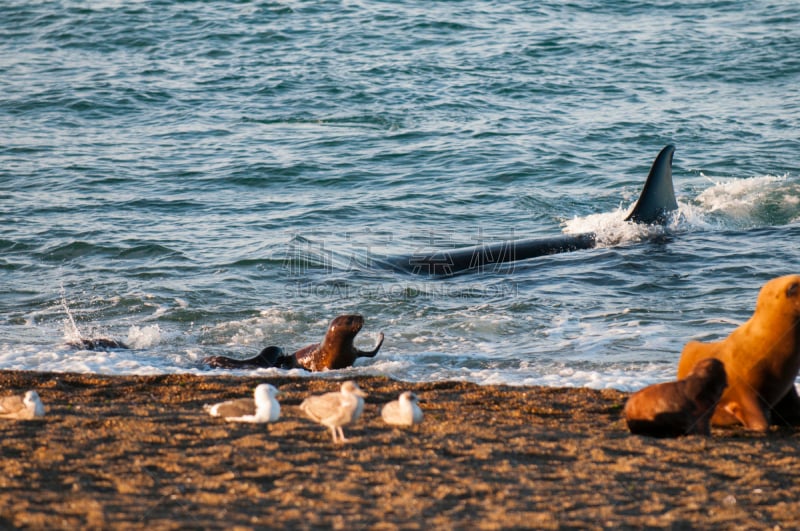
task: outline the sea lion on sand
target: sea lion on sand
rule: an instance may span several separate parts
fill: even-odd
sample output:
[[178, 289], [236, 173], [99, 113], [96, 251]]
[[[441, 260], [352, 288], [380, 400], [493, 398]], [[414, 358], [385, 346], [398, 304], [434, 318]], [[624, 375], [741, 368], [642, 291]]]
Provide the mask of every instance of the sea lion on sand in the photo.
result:
[[800, 401], [794, 383], [800, 369], [800, 275], [788, 275], [771, 280], [764, 285], [758, 296], [755, 311], [751, 318], [736, 329], [725, 340], [709, 343], [690, 341], [684, 348], [678, 365], [678, 378], [685, 376], [699, 359], [713, 357], [724, 363], [729, 385], [724, 392], [712, 418], [713, 425], [728, 425], [741, 423], [751, 431], [767, 431], [770, 422], [784, 424], [800, 424]]
[[284, 369], [301, 368], [311, 371], [319, 371], [329, 369], [340, 369], [352, 366], [358, 357], [374, 357], [378, 352], [384, 340], [384, 333], [380, 333], [378, 342], [374, 349], [369, 351], [362, 351], [355, 347], [354, 339], [363, 326], [364, 318], [360, 315], [342, 315], [335, 318], [330, 324], [322, 342], [305, 347], [287, 356], [281, 348], [273, 346], [265, 348], [257, 356], [242, 360], [221, 356], [206, 357], [202, 362], [214, 368], [245, 368], [275, 367]]
[[710, 419], [716, 405], [726, 386], [726, 375], [723, 363], [716, 359], [708, 358], [699, 361], [685, 378], [674, 382], [669, 382], [647, 386], [631, 396], [625, 406], [625, 416], [631, 433], [656, 437], [675, 437], [683, 435], [710, 435]]

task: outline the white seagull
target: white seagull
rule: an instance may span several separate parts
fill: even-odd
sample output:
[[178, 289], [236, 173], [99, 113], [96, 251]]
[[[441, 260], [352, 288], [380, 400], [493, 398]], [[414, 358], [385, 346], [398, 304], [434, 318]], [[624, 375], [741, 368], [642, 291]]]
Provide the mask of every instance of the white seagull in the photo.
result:
[[260, 384], [255, 388], [254, 399], [235, 399], [211, 405], [205, 404], [204, 408], [211, 416], [224, 418], [225, 420], [235, 422], [266, 423], [278, 421], [280, 414], [280, 405], [275, 397], [280, 391], [270, 384]]
[[423, 413], [417, 402], [418, 398], [412, 391], [406, 391], [400, 394], [398, 400], [392, 401], [384, 405], [381, 414], [384, 421], [388, 424], [398, 426], [409, 426], [421, 423], [423, 419]]
[[28, 390], [23, 397], [17, 396], [9, 396], [0, 398], [0, 418], [17, 419], [31, 419], [45, 416], [45, 408], [37, 392], [33, 390]]
[[331, 392], [306, 398], [299, 407], [313, 420], [331, 429], [333, 443], [346, 441], [342, 427], [356, 422], [363, 411], [364, 405], [363, 397], [368, 395], [352, 381], [345, 381], [341, 386], [340, 392]]

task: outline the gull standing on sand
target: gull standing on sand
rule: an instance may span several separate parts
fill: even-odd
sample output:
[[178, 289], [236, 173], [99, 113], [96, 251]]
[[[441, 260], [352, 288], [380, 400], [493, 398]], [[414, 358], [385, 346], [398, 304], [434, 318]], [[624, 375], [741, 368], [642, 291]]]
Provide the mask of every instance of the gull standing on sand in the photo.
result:
[[352, 381], [345, 381], [341, 386], [340, 392], [332, 392], [309, 397], [301, 403], [300, 408], [313, 420], [329, 428], [332, 434], [333, 442], [336, 443], [338, 434], [338, 442], [346, 442], [342, 427], [353, 423], [358, 419], [363, 411], [364, 405], [363, 397], [368, 395]]
[[24, 397], [16, 396], [9, 396], [0, 398], [0, 418], [17, 419], [22, 419], [26, 420], [45, 416], [45, 408], [38, 394], [35, 390], [30, 390], [25, 393]]
[[423, 419], [423, 413], [417, 402], [418, 398], [412, 391], [406, 391], [400, 394], [398, 400], [392, 401], [386, 404], [382, 409], [381, 415], [384, 421], [388, 424], [398, 426], [409, 426], [421, 423]]
[[248, 399], [235, 399], [211, 405], [205, 404], [204, 408], [211, 416], [220, 417], [232, 422], [265, 423], [278, 421], [280, 414], [280, 405], [275, 397], [280, 391], [270, 384], [260, 384], [254, 390], [254, 400]]

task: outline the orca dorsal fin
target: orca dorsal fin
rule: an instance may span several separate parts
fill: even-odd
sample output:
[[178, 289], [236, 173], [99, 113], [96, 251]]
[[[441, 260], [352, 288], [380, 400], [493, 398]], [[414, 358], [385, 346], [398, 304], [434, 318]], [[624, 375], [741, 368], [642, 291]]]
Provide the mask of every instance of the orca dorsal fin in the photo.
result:
[[630, 214], [626, 217], [626, 221], [648, 224], [657, 223], [665, 223], [668, 214], [678, 208], [674, 192], [672, 178], [672, 162], [675, 146], [670, 144], [663, 148], [652, 164], [648, 177], [638, 200]]

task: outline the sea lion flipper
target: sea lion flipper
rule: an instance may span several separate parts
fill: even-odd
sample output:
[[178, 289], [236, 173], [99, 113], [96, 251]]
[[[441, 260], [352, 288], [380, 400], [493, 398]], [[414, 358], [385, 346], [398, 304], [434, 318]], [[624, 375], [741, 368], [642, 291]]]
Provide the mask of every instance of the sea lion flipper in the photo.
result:
[[370, 351], [365, 351], [357, 350], [357, 357], [375, 357], [380, 349], [384, 340], [384, 336], [383, 332], [379, 332], [379, 339], [374, 349]]
[[737, 401], [732, 401], [725, 406], [725, 410], [734, 416], [744, 425], [746, 429], [753, 431], [764, 432], [768, 430], [769, 422], [763, 410], [756, 397], [751, 395], [739, 396]]

